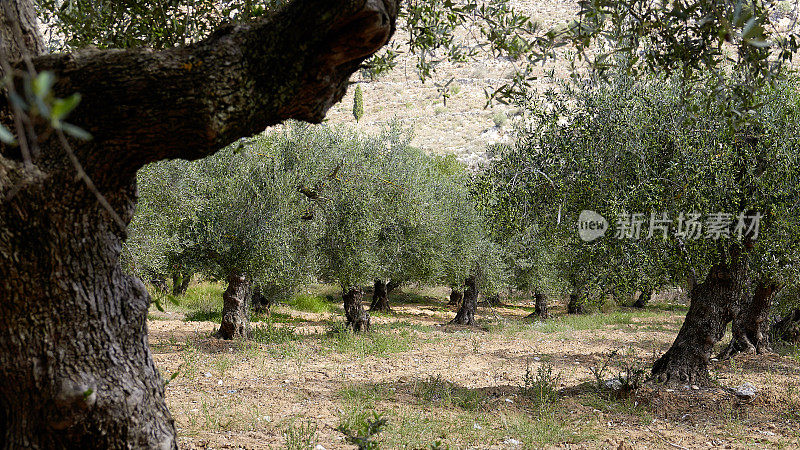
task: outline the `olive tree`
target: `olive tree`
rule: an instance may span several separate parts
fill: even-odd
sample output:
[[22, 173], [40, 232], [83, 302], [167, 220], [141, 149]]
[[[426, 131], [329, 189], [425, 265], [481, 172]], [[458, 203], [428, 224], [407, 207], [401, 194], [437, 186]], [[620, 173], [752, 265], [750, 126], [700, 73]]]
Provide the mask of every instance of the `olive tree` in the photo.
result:
[[[164, 402], [164, 385], [148, 348], [146, 319], [150, 298], [141, 281], [123, 272], [119, 262], [122, 245], [136, 202], [135, 175], [145, 164], [164, 159], [196, 159], [213, 153], [242, 137], [252, 135], [289, 118], [320, 122], [328, 109], [344, 95], [350, 75], [360, 67], [360, 63], [388, 41], [393, 32], [398, 3], [391, 1], [294, 1], [256, 20], [224, 27], [191, 45], [159, 51], [148, 49], [104, 50], [96, 49], [67, 54], [44, 54], [31, 0], [16, 0], [0, 2], [0, 42], [5, 89], [0, 99], [0, 120], [6, 132], [0, 150], [2, 201], [0, 205], [0, 271], [7, 282], [2, 285], [3, 310], [8, 322], [0, 336], [0, 418], [3, 444], [14, 447], [63, 448], [176, 447], [174, 422]], [[21, 108], [29, 96], [47, 90], [26, 88], [41, 73], [49, 73], [51, 97], [64, 100], [79, 92], [82, 99], [68, 117], [69, 124], [85, 132], [71, 137], [59, 121], [46, 120], [50, 108]]]
[[[578, 89], [567, 87], [534, 110], [534, 118], [514, 149], [509, 149], [491, 173], [499, 185], [512, 187], [504, 200], [522, 217], [541, 227], [561, 227], [584, 259], [582, 275], [602, 287], [594, 292], [604, 294], [603, 285], [615, 286], [626, 277], [640, 284], [638, 273], [647, 273], [646, 285], [675, 285], [688, 277], [694, 281], [689, 292], [691, 305], [684, 324], [673, 346], [653, 367], [653, 375], [664, 381], [707, 382], [707, 367], [713, 345], [721, 339], [727, 323], [734, 321], [734, 345], [744, 345], [745, 336], [755, 350], [765, 333], [754, 333], [745, 329], [764, 325], [763, 310], [778, 287], [794, 276], [797, 223], [796, 199], [798, 98], [796, 82], [791, 79], [756, 93], [760, 106], [750, 110], [748, 121], [730, 120], [716, 103], [709, 103], [704, 91], [686, 92], [684, 84], [671, 78], [632, 80], [621, 77], [610, 83], [587, 82]], [[582, 210], [593, 210], [608, 221], [609, 228], [604, 236], [591, 242], [582, 242], [576, 227]], [[693, 214], [704, 214], [699, 222]], [[761, 231], [756, 235], [756, 219]]]

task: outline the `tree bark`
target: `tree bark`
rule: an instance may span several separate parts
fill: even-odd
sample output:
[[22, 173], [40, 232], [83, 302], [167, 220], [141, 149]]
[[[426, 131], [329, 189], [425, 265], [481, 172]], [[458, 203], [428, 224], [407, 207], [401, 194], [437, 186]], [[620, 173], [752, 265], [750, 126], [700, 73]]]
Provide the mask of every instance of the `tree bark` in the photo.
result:
[[[0, 145], [0, 275], [5, 281], [0, 288], [2, 327], [0, 331], [0, 442], [10, 448], [176, 448], [174, 423], [164, 401], [164, 385], [148, 347], [146, 317], [150, 299], [142, 282], [121, 272], [119, 256], [136, 201], [135, 173], [144, 164], [166, 158], [192, 159], [206, 156], [242, 137], [262, 131], [267, 126], [290, 118], [320, 122], [327, 110], [344, 95], [349, 77], [363, 60], [387, 42], [393, 31], [398, 3], [394, 0], [310, 0], [293, 2], [257, 22], [224, 27], [205, 40], [188, 47], [165, 50], [86, 50], [73, 54], [36, 56], [36, 47], [26, 44], [36, 70], [51, 70], [57, 79], [52, 92], [59, 98], [80, 92], [83, 100], [66, 120], [92, 134], [91, 141], [68, 139], [74, 155], [96, 187], [88, 188], [85, 179], [77, 179], [73, 158], [46, 121], [31, 116], [32, 129], [21, 137], [7, 92], [0, 93], [0, 122], [17, 134], [19, 141], [36, 145], [26, 161], [20, 146]], [[18, 59], [20, 55], [8, 54], [7, 30], [16, 23], [23, 29], [23, 42], [36, 27], [31, 0], [0, 1], [0, 42], [8, 58]], [[20, 61], [12, 63], [18, 93], [27, 65]], [[103, 196], [124, 226], [97, 200]]]
[[272, 299], [264, 295], [264, 290], [260, 285], [256, 285], [253, 289], [251, 305], [253, 309], [256, 313], [261, 313], [265, 311], [269, 312], [271, 308], [272, 304]]
[[704, 282], [695, 285], [690, 293], [691, 304], [684, 322], [671, 348], [654, 363], [652, 374], [656, 380], [666, 383], [701, 384], [709, 384], [708, 367], [713, 347], [723, 336], [728, 323], [732, 321], [743, 302], [749, 288], [746, 256], [737, 247], [731, 250], [730, 262], [714, 264]]
[[374, 279], [374, 288], [372, 302], [370, 306], [370, 311], [379, 311], [386, 312], [390, 311], [390, 306], [388, 298], [388, 285], [382, 279]]
[[731, 341], [718, 357], [722, 359], [729, 358], [739, 353], [749, 353], [762, 354], [772, 352], [769, 340], [769, 314], [774, 296], [780, 289], [776, 283], [762, 282], [756, 286], [753, 294], [738, 312], [733, 320]]
[[246, 338], [249, 336], [249, 322], [248, 318], [251, 281], [247, 275], [242, 273], [233, 273], [227, 277], [228, 286], [226, 290], [223, 294], [223, 306], [221, 324], [216, 336], [223, 339]]
[[534, 312], [527, 316], [526, 318], [536, 318], [547, 319], [550, 317], [547, 304], [547, 298], [546, 294], [540, 293], [534, 293], [535, 305]]
[[390, 279], [386, 284], [386, 287], [387, 295], [390, 294], [399, 287], [402, 283], [399, 281]]
[[451, 288], [451, 292], [449, 298], [448, 306], [460, 306], [462, 302], [464, 296], [463, 292], [454, 288]]
[[579, 294], [570, 294], [569, 301], [567, 307], [567, 314], [584, 314], [586, 311], [584, 302], [580, 298]]
[[370, 325], [370, 316], [368, 312], [364, 311], [362, 304], [363, 294], [361, 288], [355, 287], [351, 287], [347, 292], [343, 292], [343, 298], [345, 314], [347, 319], [347, 326], [352, 328], [354, 332], [369, 331]]
[[800, 342], [800, 309], [794, 309], [773, 325], [772, 330], [772, 334], [775, 338], [786, 342], [795, 343]]
[[634, 302], [633, 307], [638, 308], [643, 308], [651, 302], [653, 292], [652, 289], [644, 289], [640, 294], [636, 301]]
[[477, 307], [478, 290], [476, 276], [471, 276], [466, 279], [465, 283], [466, 287], [460, 309], [457, 313], [456, 317], [449, 323], [453, 324], [457, 324], [473, 326], [476, 324], [475, 319], [475, 315]]

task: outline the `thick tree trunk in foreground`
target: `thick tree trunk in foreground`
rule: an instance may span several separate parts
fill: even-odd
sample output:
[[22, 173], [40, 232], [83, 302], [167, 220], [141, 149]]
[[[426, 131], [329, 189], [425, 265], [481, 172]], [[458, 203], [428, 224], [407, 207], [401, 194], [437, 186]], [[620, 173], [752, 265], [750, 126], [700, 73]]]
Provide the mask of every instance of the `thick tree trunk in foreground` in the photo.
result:
[[478, 290], [476, 276], [471, 276], [467, 278], [465, 283], [466, 287], [460, 308], [455, 318], [449, 323], [454, 324], [468, 325], [473, 326], [476, 324], [475, 319], [475, 315], [477, 308]]
[[451, 288], [451, 292], [449, 298], [448, 306], [460, 306], [462, 302], [464, 296], [463, 292], [454, 288]]
[[386, 312], [390, 311], [390, 307], [388, 298], [388, 294], [387, 283], [380, 279], [374, 279], [374, 288], [372, 301], [370, 307], [370, 311], [381, 311]]
[[774, 283], [759, 283], [756, 287], [753, 294], [738, 312], [733, 320], [732, 327], [732, 340], [719, 356], [720, 359], [728, 358], [740, 353], [752, 353], [761, 354], [771, 352], [769, 337], [769, 313], [771, 308], [772, 300], [780, 288]]
[[746, 255], [741, 254], [741, 250], [733, 249], [730, 262], [714, 265], [703, 283], [695, 284], [690, 294], [691, 304], [684, 322], [671, 348], [654, 363], [652, 374], [658, 381], [667, 383], [708, 384], [708, 365], [713, 347], [723, 336], [727, 325], [734, 317], [743, 302], [748, 290], [747, 268]]
[[536, 318], [547, 319], [550, 317], [547, 305], [547, 296], [542, 293], [534, 293], [535, 307], [534, 312], [527, 316], [527, 318]]
[[248, 318], [249, 310], [249, 301], [251, 294], [251, 284], [250, 280], [246, 274], [239, 273], [235, 273], [228, 276], [227, 280], [228, 286], [226, 290], [223, 294], [223, 306], [221, 324], [216, 336], [224, 339], [245, 338], [249, 337], [249, 322]]
[[[0, 313], [4, 326], [0, 328], [0, 443], [10, 448], [176, 448], [175, 427], [164, 401], [164, 385], [148, 348], [146, 318], [150, 299], [142, 282], [123, 273], [118, 262], [126, 225], [130, 222], [136, 201], [135, 172], [145, 164], [165, 158], [193, 159], [206, 156], [238, 139], [290, 118], [319, 122], [329, 108], [343, 97], [350, 76], [366, 57], [385, 44], [393, 31], [398, 2], [391, 0], [308, 0], [291, 2], [277, 13], [247, 24], [224, 27], [207, 39], [188, 47], [165, 50], [88, 50], [72, 54], [36, 56], [36, 46], [17, 44], [33, 54], [32, 62], [38, 71], [49, 70], [55, 75], [54, 95], [63, 98], [80, 91], [83, 100], [67, 120], [92, 134], [92, 141], [69, 140], [75, 156], [97, 188], [92, 189], [79, 177], [59, 134], [50, 131], [46, 122], [32, 118], [35, 135], [20, 136], [6, 92], [0, 94], [0, 121], [24, 143], [34, 143], [26, 160], [21, 146], [0, 145], [0, 278]], [[0, 1], [0, 44], [11, 58], [17, 58], [8, 42], [9, 26], [20, 24], [24, 42], [36, 27], [32, 15], [13, 11], [34, 11], [31, 0]], [[121, 220], [123, 227], [98, 202], [101, 194]], [[18, 62], [11, 65], [18, 73], [26, 73], [26, 64]], [[14, 81], [20, 93], [23, 81]]]
[[787, 342], [794, 343], [800, 343], [800, 309], [794, 309], [780, 320], [774, 324], [771, 331], [774, 338]]
[[569, 301], [567, 307], [567, 314], [583, 314], [586, 312], [585, 305], [578, 294], [570, 294]]
[[363, 292], [361, 288], [355, 287], [350, 287], [347, 292], [343, 292], [343, 298], [345, 314], [347, 319], [347, 326], [352, 328], [356, 332], [369, 331], [370, 326], [370, 316], [368, 312], [364, 311], [362, 304], [363, 296]]
[[640, 294], [636, 301], [634, 302], [633, 307], [638, 308], [643, 308], [651, 302], [653, 292], [652, 289], [644, 289]]

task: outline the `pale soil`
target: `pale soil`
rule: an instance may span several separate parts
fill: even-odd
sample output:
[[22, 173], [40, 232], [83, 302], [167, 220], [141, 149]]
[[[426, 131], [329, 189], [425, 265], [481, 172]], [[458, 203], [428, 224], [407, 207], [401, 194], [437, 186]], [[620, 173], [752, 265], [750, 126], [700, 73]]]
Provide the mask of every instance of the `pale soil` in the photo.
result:
[[[470, 329], [437, 326], [455, 316], [443, 296], [420, 303], [394, 305], [394, 313], [375, 317], [376, 333], [350, 338], [352, 343], [389, 336], [390, 348], [377, 354], [362, 356], [356, 349], [330, 346], [331, 338], [320, 337], [340, 315], [297, 312], [281, 306], [276, 311], [309, 321], [294, 323], [298, 333], [311, 334], [298, 341], [268, 345], [249, 342], [226, 342], [209, 337], [216, 325], [210, 322], [185, 322], [168, 317], [149, 321], [151, 343], [157, 364], [166, 377], [178, 373], [167, 387], [167, 402], [175, 418], [182, 448], [284, 448], [288, 429], [310, 420], [317, 429], [315, 441], [327, 449], [350, 448], [336, 428], [347, 413], [360, 405], [344, 398], [344, 390], [381, 388], [386, 396], [367, 406], [384, 413], [391, 428], [378, 436], [383, 448], [398, 448], [406, 441], [413, 448], [427, 448], [436, 438], [454, 448], [780, 448], [800, 448], [798, 378], [798, 356], [769, 355], [746, 357], [715, 364], [713, 374], [722, 386], [737, 386], [749, 381], [760, 390], [754, 401], [742, 402], [720, 388], [644, 387], [632, 401], [614, 400], [596, 391], [591, 367], [601, 365], [613, 349], [625, 355], [615, 360], [605, 378], [617, 375], [625, 361], [647, 366], [670, 345], [682, 321], [681, 313], [653, 309], [594, 329], [572, 326], [558, 318], [544, 324], [521, 320], [530, 311], [519, 307], [479, 308], [479, 317], [488, 328]], [[560, 375], [560, 400], [539, 410], [520, 394], [527, 362], [534, 368], [548, 362]], [[473, 412], [459, 407], [420, 399], [418, 385], [435, 376], [476, 393], [482, 405]], [[565, 436], [516, 447], [507, 439], [527, 440], [505, 422], [520, 417], [536, 422], [543, 413], [552, 415]], [[611, 317], [607, 314], [593, 317], [593, 321]]]

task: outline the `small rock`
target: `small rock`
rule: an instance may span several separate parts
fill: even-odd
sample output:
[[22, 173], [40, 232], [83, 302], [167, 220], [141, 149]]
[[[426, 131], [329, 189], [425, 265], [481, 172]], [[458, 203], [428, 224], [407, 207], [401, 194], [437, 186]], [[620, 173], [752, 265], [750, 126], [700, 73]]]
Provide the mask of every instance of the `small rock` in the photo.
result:
[[474, 422], [473, 427], [476, 430], [481, 430], [482, 428], [479, 424], [475, 423]]
[[314, 450], [326, 450], [325, 447], [320, 444], [317, 444], [314, 448]]
[[537, 361], [537, 362], [541, 360], [541, 358], [537, 357], [532, 358], [535, 360], [533, 361]]
[[621, 389], [623, 384], [622, 385], [622, 381], [618, 378], [613, 378], [608, 380], [604, 382], [605, 387], [611, 390], [616, 391]]
[[209, 372], [205, 372], [204, 376], [207, 378], [211, 378], [212, 376], [213, 375]]
[[750, 400], [754, 398], [757, 394], [757, 388], [750, 383], [747, 382], [736, 388], [732, 389], [732, 392], [739, 398], [745, 400]]
[[522, 443], [518, 440], [512, 438], [508, 438], [503, 442], [507, 445], [513, 446], [517, 446], [521, 444]]
[[699, 390], [699, 386], [697, 385], [691, 385], [691, 389], [694, 390]]
[[512, 399], [508, 398], [507, 399], [506, 397], [505, 402], [510, 403], [514, 403]]
[[223, 381], [222, 380], [218, 380], [217, 385], [221, 386], [223, 385]]

